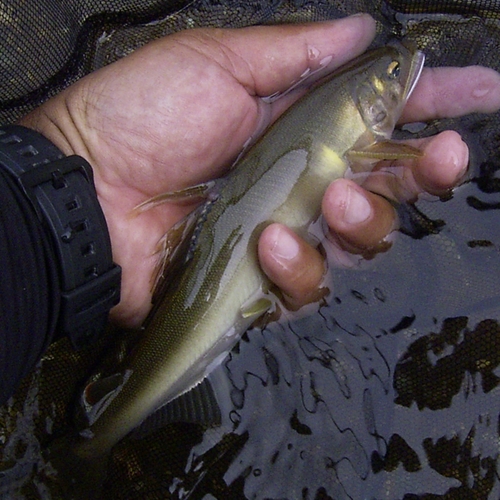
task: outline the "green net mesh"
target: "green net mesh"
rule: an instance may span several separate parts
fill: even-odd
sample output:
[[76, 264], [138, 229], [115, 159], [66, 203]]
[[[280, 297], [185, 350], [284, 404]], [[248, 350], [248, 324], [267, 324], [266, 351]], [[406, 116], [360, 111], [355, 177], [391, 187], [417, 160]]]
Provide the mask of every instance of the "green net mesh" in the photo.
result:
[[[500, 207], [500, 113], [434, 121], [420, 128], [417, 134], [402, 130], [400, 136], [430, 135], [449, 128], [461, 132], [472, 153], [468, 180], [446, 201], [423, 200], [402, 210], [402, 233], [389, 253], [362, 272], [335, 270], [333, 292], [318, 313], [308, 318], [275, 324], [248, 331], [214, 376], [228, 393], [222, 425], [214, 428], [187, 422], [171, 424], [144, 436], [130, 436], [115, 447], [108, 464], [98, 464], [107, 475], [101, 497], [107, 499], [234, 499], [500, 499], [499, 455], [500, 447], [500, 228], [497, 211]], [[0, 124], [10, 123], [84, 75], [128, 54], [148, 41], [176, 31], [202, 26], [235, 27], [336, 18], [362, 11], [371, 13], [378, 22], [377, 45], [395, 35], [413, 38], [426, 54], [428, 66], [481, 64], [500, 71], [500, 2], [496, 0], [387, 1], [371, 0], [327, 0], [249, 1], [47, 0], [29, 1], [0, 0], [1, 71], [0, 92]], [[64, 340], [54, 345], [8, 405], [0, 409], [0, 499], [69, 499], [83, 486], [64, 482], [47, 459], [46, 450], [67, 438], [74, 426], [76, 399], [90, 372], [127, 352], [128, 336], [111, 330], [98, 346], [75, 354]]]

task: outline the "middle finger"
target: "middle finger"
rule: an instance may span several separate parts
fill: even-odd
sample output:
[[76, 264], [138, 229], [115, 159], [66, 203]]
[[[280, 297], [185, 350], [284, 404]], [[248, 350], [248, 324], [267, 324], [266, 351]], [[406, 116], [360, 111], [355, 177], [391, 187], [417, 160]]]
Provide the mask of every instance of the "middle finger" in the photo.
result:
[[374, 169], [363, 184], [363, 188], [393, 200], [401, 202], [413, 200], [421, 193], [426, 192], [436, 195], [443, 195], [451, 188], [456, 185], [465, 174], [469, 158], [469, 149], [456, 131], [446, 131], [432, 137], [406, 141], [404, 142], [423, 151], [423, 156], [415, 160], [400, 160], [380, 162]]

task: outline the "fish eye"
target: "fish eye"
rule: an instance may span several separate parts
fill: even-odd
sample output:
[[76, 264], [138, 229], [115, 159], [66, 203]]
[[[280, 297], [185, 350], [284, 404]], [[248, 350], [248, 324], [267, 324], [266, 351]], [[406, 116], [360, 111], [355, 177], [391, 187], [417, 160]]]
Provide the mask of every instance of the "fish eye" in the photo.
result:
[[394, 60], [388, 65], [387, 69], [387, 73], [390, 78], [393, 79], [397, 78], [400, 74], [401, 70], [400, 64], [398, 61]]

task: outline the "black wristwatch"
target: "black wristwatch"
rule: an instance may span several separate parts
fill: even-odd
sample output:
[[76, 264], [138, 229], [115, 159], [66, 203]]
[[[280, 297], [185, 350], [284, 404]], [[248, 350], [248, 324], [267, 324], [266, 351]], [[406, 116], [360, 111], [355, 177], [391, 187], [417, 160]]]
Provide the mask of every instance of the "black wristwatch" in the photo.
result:
[[32, 205], [40, 221], [49, 233], [59, 264], [61, 280], [61, 301], [57, 333], [68, 335], [75, 348], [81, 348], [96, 341], [105, 329], [110, 309], [120, 301], [121, 268], [113, 263], [110, 238], [105, 218], [97, 198], [92, 169], [86, 160], [78, 156], [65, 157], [48, 139], [33, 130], [19, 126], [10, 125], [0, 127], [0, 166], [12, 175]]

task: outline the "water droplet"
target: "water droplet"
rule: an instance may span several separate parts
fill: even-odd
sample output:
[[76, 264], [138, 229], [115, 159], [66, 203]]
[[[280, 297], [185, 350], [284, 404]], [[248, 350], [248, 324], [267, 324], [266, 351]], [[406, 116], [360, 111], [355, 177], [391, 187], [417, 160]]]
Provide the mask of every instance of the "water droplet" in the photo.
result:
[[479, 87], [475, 89], [474, 89], [472, 93], [472, 96], [475, 98], [482, 98], [484, 97], [490, 92], [490, 88], [488, 87]]
[[320, 67], [324, 67], [328, 65], [332, 61], [333, 57], [332, 55], [328, 56], [327, 56], [320, 60]]
[[300, 76], [300, 78], [305, 78], [311, 71], [310, 67], [309, 69], [308, 67]]
[[316, 48], [312, 46], [308, 46], [307, 51], [308, 59], [311, 60], [315, 60], [319, 57], [320, 53], [320, 51]]

